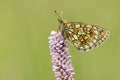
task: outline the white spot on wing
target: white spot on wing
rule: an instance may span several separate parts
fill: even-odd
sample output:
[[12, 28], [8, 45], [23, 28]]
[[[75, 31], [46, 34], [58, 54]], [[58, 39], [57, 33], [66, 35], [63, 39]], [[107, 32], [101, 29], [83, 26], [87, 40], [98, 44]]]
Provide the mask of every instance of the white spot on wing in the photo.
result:
[[68, 23], [67, 26], [68, 26], [72, 25]]
[[102, 43], [101, 39], [100, 41], [99, 39], [99, 43]]
[[82, 44], [80, 43], [82, 42], [78, 42], [78, 45]]
[[81, 32], [79, 30], [78, 34], [81, 35]]
[[71, 34], [73, 32], [69, 31], [67, 32]]
[[87, 28], [88, 31], [90, 31], [90, 28]]
[[72, 41], [74, 41], [74, 38], [72, 36]]
[[80, 49], [84, 49], [81, 45]]
[[91, 46], [93, 46], [93, 43], [88, 44]]
[[89, 47], [87, 50], [86, 48], [86, 52], [90, 50]]
[[69, 29], [69, 31], [74, 32], [74, 30], [73, 29]]
[[76, 35], [72, 36], [76, 39], [78, 39], [78, 37]]
[[78, 24], [74, 27], [79, 28], [81, 26]]
[[96, 35], [95, 38], [96, 39], [99, 37]]
[[96, 30], [98, 29], [94, 26], [93, 28]]
[[90, 25], [85, 25], [87, 26], [85, 27], [92, 28], [92, 26]]
[[78, 48], [80, 46], [76, 44], [78, 43], [74, 43], [74, 46]]
[[102, 41], [104, 41], [104, 38], [102, 38]]
[[96, 40], [93, 40], [93, 43], [96, 43]]
[[89, 49], [89, 46], [87, 45], [85, 45], [85, 49]]
[[96, 34], [98, 34], [98, 31], [96, 30], [93, 32]]

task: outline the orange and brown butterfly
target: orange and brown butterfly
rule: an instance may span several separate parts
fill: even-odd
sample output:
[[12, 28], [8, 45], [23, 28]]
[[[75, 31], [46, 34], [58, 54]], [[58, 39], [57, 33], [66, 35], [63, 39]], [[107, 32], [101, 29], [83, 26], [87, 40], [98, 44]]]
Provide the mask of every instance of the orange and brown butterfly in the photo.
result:
[[59, 26], [59, 30], [63, 36], [64, 36], [72, 43], [74, 47], [82, 52], [85, 52], [90, 50], [101, 45], [103, 44], [101, 43], [104, 43], [110, 35], [110, 32], [106, 29], [100, 26], [89, 24], [88, 24], [81, 22], [68, 22], [64, 20], [60, 17], [56, 11], [55, 12], [59, 18], [58, 20]]

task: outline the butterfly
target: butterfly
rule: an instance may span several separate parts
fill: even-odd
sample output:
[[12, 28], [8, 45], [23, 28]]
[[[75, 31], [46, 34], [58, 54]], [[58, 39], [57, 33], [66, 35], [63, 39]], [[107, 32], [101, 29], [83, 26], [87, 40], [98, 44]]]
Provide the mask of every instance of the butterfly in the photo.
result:
[[62, 36], [63, 36], [69, 40], [70, 42], [76, 49], [82, 51], [80, 52], [85, 52], [90, 50], [101, 45], [108, 39], [110, 35], [110, 31], [109, 31], [106, 29], [102, 27], [97, 25], [89, 24], [81, 22], [68, 22], [64, 20], [60, 17], [56, 11], [55, 12], [59, 18], [58, 17], [59, 29], [57, 29], [61, 32]]

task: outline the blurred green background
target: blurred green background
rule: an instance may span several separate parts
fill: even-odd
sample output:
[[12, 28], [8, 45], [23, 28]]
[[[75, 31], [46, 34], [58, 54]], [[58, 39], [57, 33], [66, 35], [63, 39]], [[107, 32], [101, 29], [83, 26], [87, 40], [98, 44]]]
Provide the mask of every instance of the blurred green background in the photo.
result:
[[57, 19], [56, 14], [55, 16], [54, 10], [57, 10], [59, 14], [61, 10], [62, 11], [64, 12], [64, 18], [68, 21], [79, 21], [103, 26], [108, 29], [111, 33], [110, 37], [102, 46], [91, 51], [86, 53], [81, 53], [69, 44], [69, 46], [72, 58], [72, 63], [75, 70], [76, 75], [74, 77], [75, 80], [120, 80], [120, 0], [0, 0], [0, 80], [55, 80], [54, 74], [52, 70], [51, 55], [50, 57], [49, 50], [48, 37], [50, 34], [51, 30], [56, 30], [58, 26]]

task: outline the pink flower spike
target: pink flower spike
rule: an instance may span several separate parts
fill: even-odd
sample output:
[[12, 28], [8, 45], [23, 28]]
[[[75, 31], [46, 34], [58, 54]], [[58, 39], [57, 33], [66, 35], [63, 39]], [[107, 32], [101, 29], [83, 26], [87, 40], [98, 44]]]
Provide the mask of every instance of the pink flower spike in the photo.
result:
[[50, 54], [52, 58], [53, 68], [53, 70], [55, 74], [56, 80], [73, 80], [73, 75], [74, 77], [75, 73], [71, 63], [71, 56], [70, 56], [68, 47], [65, 39], [61, 34], [60, 32], [52, 31], [50, 37], [47, 39], [49, 39], [49, 43], [50, 45], [49, 46], [50, 50]]

